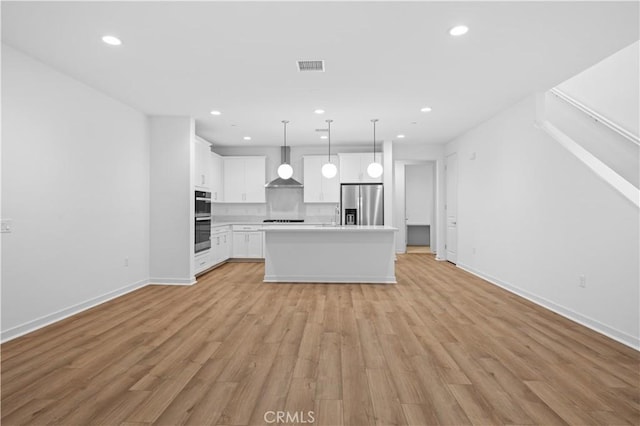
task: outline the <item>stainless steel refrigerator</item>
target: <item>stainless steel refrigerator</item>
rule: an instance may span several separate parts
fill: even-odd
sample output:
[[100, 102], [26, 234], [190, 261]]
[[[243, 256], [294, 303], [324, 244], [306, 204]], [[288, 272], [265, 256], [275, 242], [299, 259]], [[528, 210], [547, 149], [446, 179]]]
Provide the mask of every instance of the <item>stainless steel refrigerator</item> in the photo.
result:
[[341, 225], [384, 225], [383, 210], [383, 184], [377, 183], [371, 184], [341, 184]]

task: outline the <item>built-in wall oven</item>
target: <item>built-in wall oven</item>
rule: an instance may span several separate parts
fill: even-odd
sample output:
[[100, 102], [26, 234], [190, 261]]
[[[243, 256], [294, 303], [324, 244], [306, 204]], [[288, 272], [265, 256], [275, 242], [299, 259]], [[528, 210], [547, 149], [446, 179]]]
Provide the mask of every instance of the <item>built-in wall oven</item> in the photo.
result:
[[211, 217], [212, 212], [211, 207], [211, 192], [195, 191], [195, 218], [202, 217]]
[[211, 238], [210, 240], [212, 218], [211, 207], [211, 192], [195, 191], [195, 253], [198, 253], [207, 250], [211, 248]]

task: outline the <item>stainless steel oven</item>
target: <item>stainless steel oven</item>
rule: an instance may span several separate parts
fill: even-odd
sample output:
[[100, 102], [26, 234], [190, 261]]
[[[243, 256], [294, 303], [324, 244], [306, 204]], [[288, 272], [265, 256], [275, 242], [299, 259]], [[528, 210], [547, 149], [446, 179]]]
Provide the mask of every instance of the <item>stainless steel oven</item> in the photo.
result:
[[206, 217], [195, 218], [195, 253], [198, 253], [207, 250], [211, 248], [211, 217], [205, 218]]
[[211, 217], [212, 212], [211, 209], [211, 193], [202, 191], [195, 191], [195, 218], [204, 217]]
[[212, 221], [211, 202], [211, 192], [195, 191], [195, 241], [194, 245], [195, 253], [198, 253], [207, 250], [211, 248], [211, 225]]

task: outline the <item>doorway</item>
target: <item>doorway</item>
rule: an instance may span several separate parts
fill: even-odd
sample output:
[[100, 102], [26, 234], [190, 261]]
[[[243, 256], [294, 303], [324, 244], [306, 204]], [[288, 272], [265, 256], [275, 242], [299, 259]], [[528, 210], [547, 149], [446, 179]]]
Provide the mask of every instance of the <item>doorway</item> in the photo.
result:
[[397, 251], [402, 253], [415, 254], [435, 254], [437, 250], [435, 246], [436, 234], [435, 218], [436, 206], [436, 161], [406, 161], [396, 165], [396, 179], [397, 211], [396, 215], [397, 219], [396, 225], [399, 229]]

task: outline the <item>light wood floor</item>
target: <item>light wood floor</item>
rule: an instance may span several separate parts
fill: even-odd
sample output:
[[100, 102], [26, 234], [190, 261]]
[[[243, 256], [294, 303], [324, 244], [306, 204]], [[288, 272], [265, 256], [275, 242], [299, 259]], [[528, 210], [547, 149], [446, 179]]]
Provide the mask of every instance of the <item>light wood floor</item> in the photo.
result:
[[311, 410], [316, 425], [547, 424], [640, 424], [639, 353], [506, 292], [431, 256], [403, 255], [397, 262], [398, 285], [264, 284], [262, 263], [232, 263], [210, 272], [193, 287], [147, 287], [6, 344], [2, 345], [2, 424], [155, 424], [230, 425], [264, 424], [265, 411], [286, 411], [308, 421]]
[[406, 249], [406, 253], [409, 254], [429, 254], [431, 253], [430, 246], [422, 245], [407, 245]]

